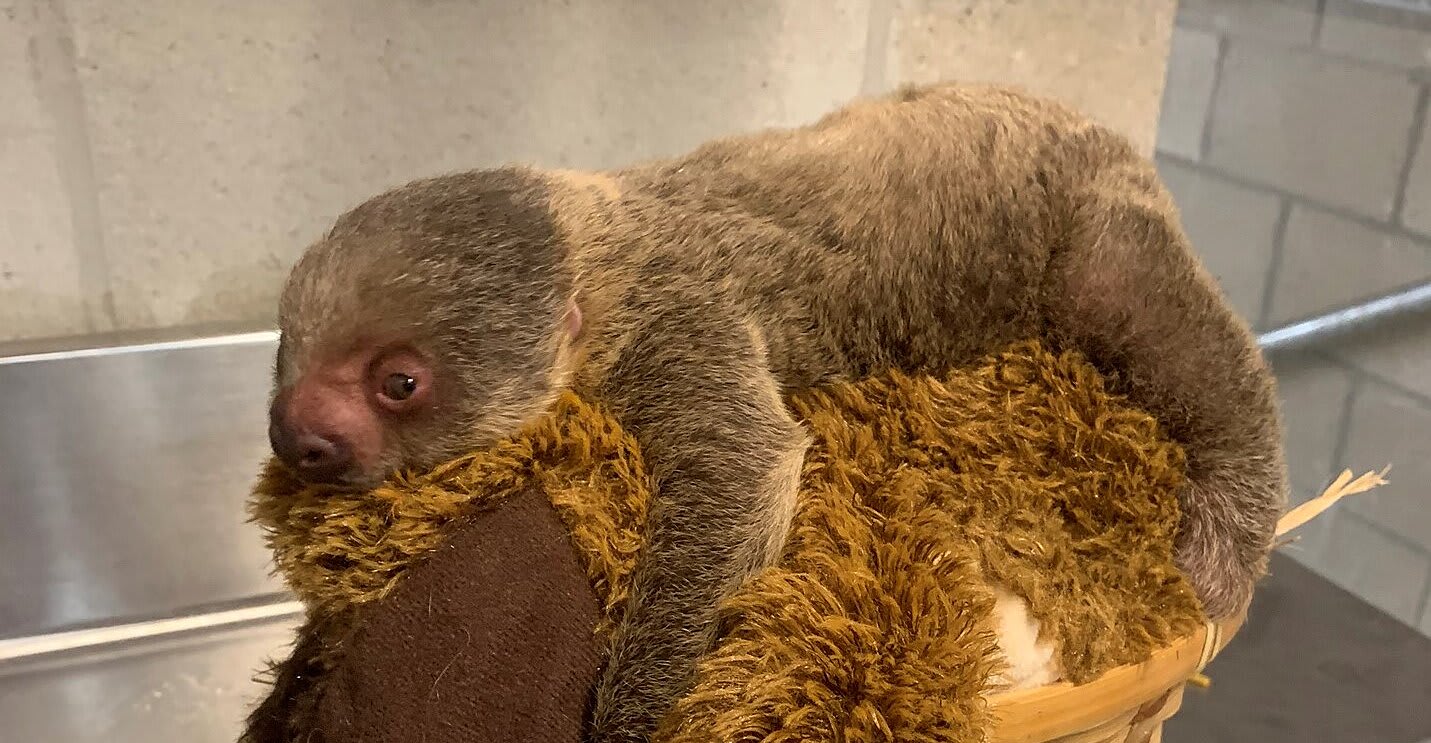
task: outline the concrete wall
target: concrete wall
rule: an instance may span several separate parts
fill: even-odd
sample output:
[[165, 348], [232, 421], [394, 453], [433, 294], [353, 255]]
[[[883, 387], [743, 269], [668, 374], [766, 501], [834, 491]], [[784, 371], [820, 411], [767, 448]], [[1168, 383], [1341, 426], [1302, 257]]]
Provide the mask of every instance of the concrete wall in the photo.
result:
[[595, 168], [680, 151], [710, 137], [743, 129], [807, 122], [859, 93], [885, 90], [899, 81], [954, 78], [1005, 81], [1063, 98], [1129, 134], [1151, 152], [1175, 0], [1095, 0], [1075, 4], [974, 0], [773, 0], [729, 2], [626, 0], [620, 2], [349, 0], [0, 0], [0, 303], [0, 340], [217, 323], [266, 326], [286, 267], [332, 218], [359, 199], [414, 177], [508, 161]]
[[[1431, 276], [1431, 16], [1344, 0], [1182, 0], [1174, 35], [1158, 143], [1160, 171], [1178, 200], [1189, 233], [1236, 306], [1263, 330]], [[1298, 501], [1317, 493], [1344, 467], [1361, 472], [1393, 464], [1389, 486], [1352, 500], [1316, 522], [1286, 552], [1377, 606], [1431, 636], [1431, 322], [1421, 317], [1317, 351], [1277, 359], [1292, 479]]]

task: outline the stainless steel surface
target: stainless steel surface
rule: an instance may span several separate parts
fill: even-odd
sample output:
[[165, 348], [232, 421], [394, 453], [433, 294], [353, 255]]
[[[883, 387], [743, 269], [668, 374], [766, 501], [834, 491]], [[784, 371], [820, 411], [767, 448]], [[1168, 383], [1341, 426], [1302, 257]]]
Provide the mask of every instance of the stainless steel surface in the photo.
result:
[[[0, 528], [0, 639], [139, 618], [171, 616], [188, 610], [282, 591], [280, 584], [267, 574], [268, 559], [256, 528], [244, 521], [243, 501], [266, 448], [264, 412], [275, 333], [255, 332], [220, 337], [162, 341], [120, 347], [61, 350], [0, 358], [0, 499], [5, 513]], [[1313, 344], [1396, 316], [1431, 309], [1431, 283], [1423, 283], [1361, 304], [1264, 333], [1259, 340], [1269, 352]]]
[[264, 689], [252, 680], [266, 658], [279, 657], [288, 650], [296, 623], [284, 620], [232, 629], [130, 643], [43, 661], [0, 664], [0, 741], [48, 743], [151, 743], [155, 741], [183, 741], [187, 743], [230, 743], [237, 738], [242, 719]]
[[1399, 289], [1338, 310], [1308, 318], [1261, 334], [1257, 340], [1266, 352], [1278, 352], [1314, 345], [1340, 335], [1366, 329], [1389, 320], [1404, 320], [1416, 315], [1431, 312], [1431, 280]]
[[269, 557], [254, 526], [245, 522], [244, 501], [266, 449], [265, 404], [274, 343], [271, 333], [223, 339], [10, 358], [0, 365], [0, 558], [0, 638], [48, 633], [64, 628], [178, 614], [188, 607], [209, 606], [282, 590], [269, 573]]

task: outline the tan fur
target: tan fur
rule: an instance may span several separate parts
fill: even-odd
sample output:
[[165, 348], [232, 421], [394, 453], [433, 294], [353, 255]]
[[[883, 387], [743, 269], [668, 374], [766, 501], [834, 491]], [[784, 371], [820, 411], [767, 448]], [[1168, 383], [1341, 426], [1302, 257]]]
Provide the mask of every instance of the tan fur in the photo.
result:
[[[940, 86], [857, 102], [810, 126], [715, 141], [683, 157], [590, 176], [512, 168], [429, 179], [386, 194], [353, 211], [315, 252], [349, 285], [384, 286], [413, 275], [393, 314], [420, 338], [442, 347], [443, 368], [460, 383], [451, 418], [393, 434], [403, 444], [385, 462], [416, 467], [491, 440], [547, 409], [563, 342], [576, 342], [573, 390], [606, 401], [641, 442], [658, 485], [647, 545], [596, 701], [595, 740], [641, 740], [690, 681], [694, 661], [712, 642], [714, 607], [760, 560], [785, 497], [771, 491], [775, 472], [803, 449], [804, 433], [772, 394], [888, 371], [944, 371], [1023, 338], [1036, 337], [1085, 352], [1134, 403], [1152, 413], [1191, 454], [1178, 553], [1212, 615], [1240, 611], [1263, 568], [1285, 487], [1273, 382], [1246, 326], [1234, 316], [1191, 251], [1156, 172], [1125, 140], [1051, 103], [992, 88]], [[344, 296], [299, 266], [284, 331], [316, 348], [335, 342], [331, 328], [307, 328]], [[574, 299], [586, 320], [579, 338], [561, 338], [561, 307]]]

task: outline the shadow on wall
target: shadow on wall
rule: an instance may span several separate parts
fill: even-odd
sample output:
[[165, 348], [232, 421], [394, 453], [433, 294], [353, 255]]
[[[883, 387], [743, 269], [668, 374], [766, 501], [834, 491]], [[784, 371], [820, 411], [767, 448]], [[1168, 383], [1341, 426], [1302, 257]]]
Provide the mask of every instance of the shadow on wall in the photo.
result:
[[[721, 4], [562, 6], [546, 2], [511, 4], [386, 4], [357, 1], [319, 10], [301, 2], [260, 15], [238, 5], [214, 19], [211, 10], [72, 10], [89, 55], [116, 62], [84, 72], [108, 252], [114, 255], [113, 281], [120, 327], [169, 326], [224, 320], [267, 322], [285, 269], [338, 214], [372, 195], [416, 177], [516, 161], [556, 167], [602, 167], [680, 151], [733, 128], [806, 120], [856, 92], [863, 55], [865, 14], [845, 5], [822, 20], [822, 34], [786, 34], [779, 4], [729, 6]], [[174, 44], [138, 52], [124, 41], [123, 30], [153, 25]], [[821, 47], [832, 39], [844, 41], [831, 53]]]
[[[0, 82], [13, 128], [0, 132], [0, 173], [18, 172], [35, 211], [57, 216], [21, 225], [25, 241], [44, 245], [44, 255], [20, 265], [25, 281], [64, 294], [79, 293], [97, 309], [88, 323], [73, 311], [52, 329], [64, 333], [187, 327], [210, 322], [267, 323], [282, 272], [337, 215], [370, 195], [418, 177], [515, 161], [550, 167], [603, 168], [685, 151], [720, 134], [810, 122], [860, 93], [885, 89], [896, 80], [1005, 80], [1066, 99], [1149, 142], [1174, 0], [1096, 0], [1059, 10], [998, 0], [833, 0], [818, 7], [800, 2], [574, 4], [558, 0], [517, 3], [437, 3], [366, 0], [155, 5], [140, 2], [54, 3], [31, 0], [0, 11]], [[16, 211], [10, 182], [0, 176], [0, 205]], [[39, 175], [54, 170], [70, 175], [45, 185]], [[35, 43], [47, 53], [24, 56]]]
[[[23, 338], [42, 338], [63, 335], [73, 331], [72, 318], [87, 318], [92, 308], [75, 293], [66, 294], [23, 286], [0, 286], [0, 342]], [[88, 321], [85, 326], [93, 333], [94, 325]]]

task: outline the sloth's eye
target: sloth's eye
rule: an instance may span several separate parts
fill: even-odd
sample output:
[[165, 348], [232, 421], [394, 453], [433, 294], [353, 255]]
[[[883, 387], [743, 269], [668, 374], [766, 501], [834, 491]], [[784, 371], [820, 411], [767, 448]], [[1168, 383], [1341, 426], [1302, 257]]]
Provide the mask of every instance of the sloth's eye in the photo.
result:
[[413, 377], [403, 373], [393, 373], [386, 377], [382, 386], [382, 394], [389, 399], [395, 401], [405, 401], [417, 391], [418, 383]]

